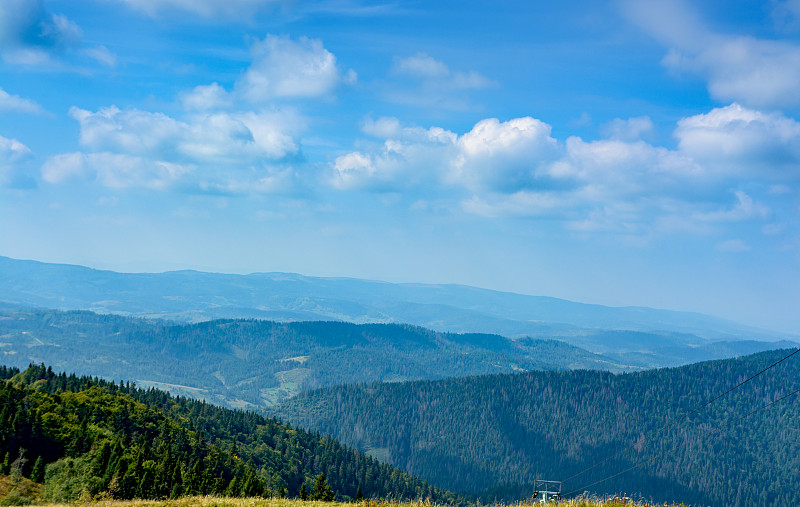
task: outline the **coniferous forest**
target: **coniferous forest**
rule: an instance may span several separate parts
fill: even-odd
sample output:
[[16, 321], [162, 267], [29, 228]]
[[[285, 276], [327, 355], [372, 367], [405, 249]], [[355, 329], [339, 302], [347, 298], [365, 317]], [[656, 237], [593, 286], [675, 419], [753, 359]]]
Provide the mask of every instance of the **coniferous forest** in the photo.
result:
[[18, 475], [44, 485], [44, 497], [54, 502], [72, 501], [83, 495], [117, 498], [172, 498], [188, 495], [263, 496], [311, 498], [324, 500], [365, 498], [426, 499], [447, 504], [459, 501], [457, 497], [335, 441], [250, 412], [221, 408], [207, 403], [170, 395], [155, 389], [141, 389], [130, 383], [114, 383], [95, 378], [57, 373], [41, 364], [24, 370], [0, 366], [0, 475]]
[[[800, 353], [792, 357], [694, 414], [690, 412], [788, 354], [785, 350], [673, 368], [618, 375], [600, 371], [532, 372], [392, 384], [367, 384], [331, 387], [304, 394], [277, 407], [280, 415], [297, 424], [319, 430], [445, 488], [478, 494], [484, 501], [509, 500], [531, 494], [533, 479], [564, 480], [565, 492], [635, 493], [656, 501], [679, 501], [703, 505], [800, 505], [800, 395]], [[569, 478], [597, 463], [603, 464], [573, 478]]]

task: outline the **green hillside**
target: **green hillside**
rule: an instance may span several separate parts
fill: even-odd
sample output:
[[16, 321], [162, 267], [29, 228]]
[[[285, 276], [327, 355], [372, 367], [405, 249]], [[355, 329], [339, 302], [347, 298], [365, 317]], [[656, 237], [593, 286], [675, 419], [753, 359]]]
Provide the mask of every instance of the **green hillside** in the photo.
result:
[[381, 498], [411, 499], [426, 498], [436, 502], [452, 503], [458, 498], [407, 474], [339, 444], [330, 437], [322, 437], [252, 413], [226, 409], [184, 398], [176, 398], [155, 389], [141, 390], [130, 384], [114, 384], [93, 378], [55, 373], [42, 365], [22, 371], [0, 365], [0, 475], [22, 478], [44, 485], [40, 495], [55, 502], [70, 501], [85, 495], [119, 498], [173, 498], [185, 495], [264, 496], [311, 496], [322, 499]]
[[625, 370], [628, 366], [559, 341], [529, 339], [511, 340], [497, 335], [440, 333], [412, 326], [391, 324], [354, 324], [339, 322], [300, 322], [282, 323], [252, 320], [224, 320], [187, 324], [82, 312], [38, 311], [8, 308], [0, 311], [0, 357], [5, 363], [23, 368], [32, 363], [46, 363], [57, 369], [114, 379], [131, 379], [143, 386], [150, 386], [236, 408], [255, 408], [268, 406], [306, 389], [345, 383], [439, 378], [538, 369], [568, 369], [581, 368]]
[[[748, 506], [753, 505], [800, 505], [800, 397], [794, 396], [741, 420], [737, 419], [800, 388], [800, 353], [654, 438], [644, 438], [787, 354], [781, 350], [734, 359], [701, 363], [683, 367], [617, 375], [599, 371], [533, 372], [393, 384], [374, 384], [332, 387], [304, 394], [277, 407], [279, 415], [301, 426], [324, 432], [447, 489], [480, 493], [484, 501], [520, 498], [530, 493], [532, 479], [564, 480], [632, 445], [628, 451], [565, 483], [564, 491], [633, 492], [658, 501], [683, 501], [704, 505]], [[646, 464], [616, 478], [591, 485], [642, 462]]]

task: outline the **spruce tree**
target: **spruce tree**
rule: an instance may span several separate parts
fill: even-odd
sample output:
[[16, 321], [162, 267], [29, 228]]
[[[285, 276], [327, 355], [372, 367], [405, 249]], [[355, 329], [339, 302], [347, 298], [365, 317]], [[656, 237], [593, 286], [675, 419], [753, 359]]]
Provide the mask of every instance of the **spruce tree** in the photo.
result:
[[9, 475], [10, 471], [10, 453], [6, 452], [2, 461], [0, 464], [0, 475]]
[[38, 483], [44, 483], [44, 464], [41, 456], [38, 456], [34, 463], [33, 468], [31, 472], [30, 478], [33, 482]]

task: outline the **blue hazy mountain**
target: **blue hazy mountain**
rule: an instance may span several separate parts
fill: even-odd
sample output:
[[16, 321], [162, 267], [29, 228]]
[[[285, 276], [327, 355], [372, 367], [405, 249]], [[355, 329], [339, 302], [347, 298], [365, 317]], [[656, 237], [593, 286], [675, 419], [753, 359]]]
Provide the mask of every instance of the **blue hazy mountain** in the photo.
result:
[[[312, 277], [285, 273], [257, 273], [242, 275], [184, 271], [157, 273], [121, 273], [73, 265], [53, 264], [0, 257], [0, 300], [21, 305], [68, 310], [90, 310], [96, 312], [194, 322], [223, 318], [253, 318], [283, 321], [314, 320], [337, 320], [356, 323], [409, 323], [437, 331], [461, 333], [491, 333], [513, 338], [526, 336], [558, 339], [594, 352], [621, 359], [627, 364], [654, 366], [681, 364], [704, 358], [703, 349], [714, 342], [728, 342], [728, 351], [734, 353], [740, 340], [773, 341], [798, 338], [767, 330], [753, 328], [723, 319], [697, 313], [669, 311], [642, 307], [614, 307], [579, 303], [551, 297], [523, 295], [460, 285], [400, 284], [357, 279]], [[740, 353], [752, 352], [752, 345]]]

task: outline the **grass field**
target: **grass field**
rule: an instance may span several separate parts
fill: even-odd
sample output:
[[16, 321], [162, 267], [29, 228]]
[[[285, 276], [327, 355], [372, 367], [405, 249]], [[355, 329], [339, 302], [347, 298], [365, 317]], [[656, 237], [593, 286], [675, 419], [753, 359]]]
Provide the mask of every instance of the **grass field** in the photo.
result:
[[[401, 503], [382, 501], [364, 501], [353, 503], [306, 501], [283, 499], [199, 497], [185, 497], [180, 499], [156, 501], [150, 500], [115, 501], [116, 500], [76, 502], [71, 504], [42, 504], [51, 507], [196, 507], [437, 507], [433, 504], [424, 502], [409, 502]], [[643, 506], [650, 505], [623, 500], [599, 500], [578, 499], [559, 502], [557, 505], [567, 507], [588, 507]], [[535, 507], [543, 504], [521, 502], [508, 507]], [[668, 507], [686, 507], [681, 504], [663, 504]]]

